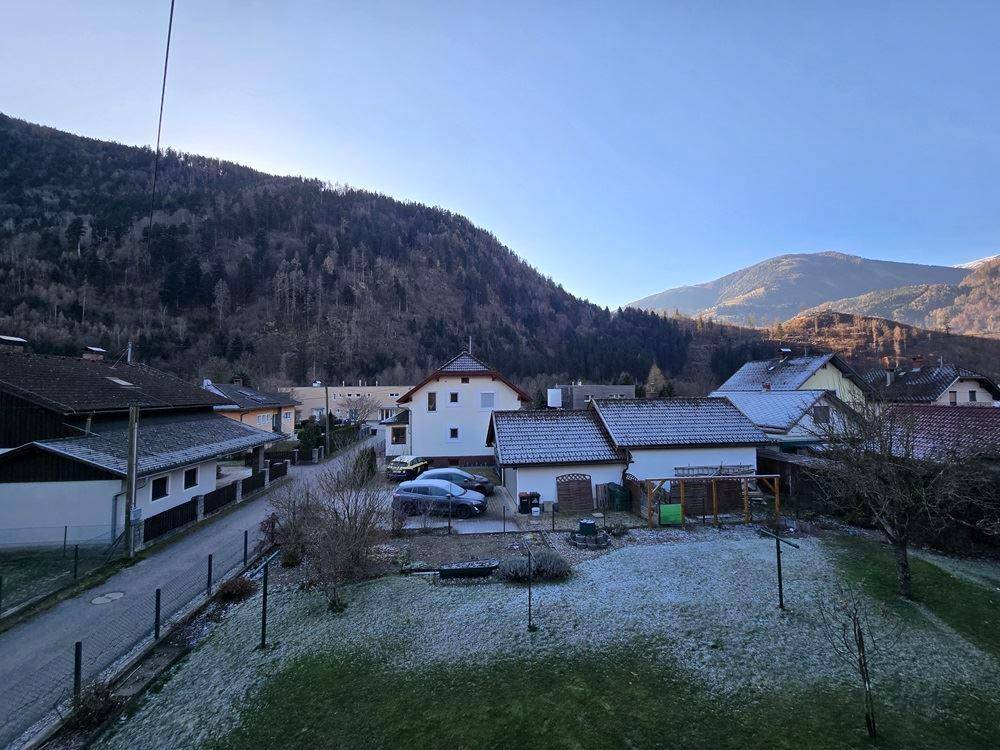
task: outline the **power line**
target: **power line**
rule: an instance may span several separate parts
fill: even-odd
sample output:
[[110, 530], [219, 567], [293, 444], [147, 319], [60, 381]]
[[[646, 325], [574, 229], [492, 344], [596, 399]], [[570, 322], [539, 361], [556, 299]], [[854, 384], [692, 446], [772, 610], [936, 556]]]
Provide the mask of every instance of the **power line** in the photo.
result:
[[162, 81], [157, 134], [154, 158], [154, 166], [151, 190], [149, 216], [147, 231], [147, 252], [148, 252], [151, 240], [151, 232], [155, 202], [155, 196], [158, 174], [158, 165], [160, 153], [160, 148], [165, 97], [165, 90], [169, 60], [169, 56], [175, 0], [171, 0], [168, 26], [168, 30]]

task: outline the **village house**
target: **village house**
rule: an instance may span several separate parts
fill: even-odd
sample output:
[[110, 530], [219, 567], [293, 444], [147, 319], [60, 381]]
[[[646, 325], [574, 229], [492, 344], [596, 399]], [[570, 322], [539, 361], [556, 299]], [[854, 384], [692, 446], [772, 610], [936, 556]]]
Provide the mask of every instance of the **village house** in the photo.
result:
[[849, 405], [865, 402], [871, 393], [871, 386], [849, 364], [836, 354], [805, 355], [793, 357], [789, 349], [782, 349], [779, 358], [747, 362], [715, 391], [722, 394], [734, 391], [827, 391], [832, 393], [841, 401]]
[[1000, 404], [1000, 387], [991, 378], [963, 367], [951, 364], [925, 365], [922, 357], [914, 357], [909, 367], [893, 367], [875, 368], [865, 374], [866, 380], [879, 397], [894, 403], [925, 404], [941, 406], [994, 406]]
[[538, 492], [543, 501], [558, 501], [562, 508], [571, 498], [573, 504], [593, 498], [597, 485], [615, 482], [623, 485], [626, 473], [639, 480], [722, 475], [751, 476], [756, 472], [756, 450], [771, 440], [726, 398], [698, 398], [640, 399], [594, 399], [586, 410], [500, 411], [493, 413], [487, 437], [506, 488], [514, 495], [523, 492]]
[[295, 433], [295, 413], [298, 402], [287, 395], [264, 393], [243, 385], [242, 380], [236, 379], [230, 384], [217, 384], [206, 378], [203, 382], [203, 387], [227, 400], [228, 404], [216, 406], [215, 410], [225, 416], [261, 429], [279, 433], [279, 438], [292, 438]]
[[599, 384], [585, 384], [582, 381], [565, 385], [558, 385], [547, 390], [547, 406], [551, 408], [581, 409], [586, 408], [590, 401], [597, 399], [623, 398], [636, 398], [636, 386], [632, 384], [611, 385]]
[[333, 418], [345, 421], [355, 421], [359, 405], [371, 406], [371, 413], [364, 415], [364, 421], [373, 426], [398, 414], [402, 410], [396, 401], [412, 387], [407, 385], [370, 385], [366, 384], [350, 385], [325, 385], [318, 381], [310, 386], [296, 386], [280, 390], [299, 403], [295, 411], [296, 421], [300, 422], [311, 418], [319, 421], [325, 416], [328, 401], [331, 414]]
[[397, 403], [404, 409], [404, 413], [386, 421], [386, 455], [418, 455], [430, 460], [432, 464], [470, 466], [492, 464], [495, 458], [485, 442], [491, 415], [498, 410], [515, 410], [532, 400], [528, 394], [482, 361], [464, 351], [427, 376], [424, 380], [401, 395]]
[[820, 390], [797, 390], [791, 391], [715, 391], [712, 396], [725, 397], [776, 443], [776, 447], [783, 452], [795, 452], [803, 448], [820, 445], [827, 442], [840, 424], [853, 413], [852, 409], [831, 392]]
[[65, 527], [68, 540], [114, 539], [123, 529], [128, 451], [128, 416], [130, 407], [138, 407], [136, 520], [141, 520], [148, 539], [196, 517], [196, 499], [217, 489], [217, 462], [220, 457], [253, 451], [256, 471], [263, 469], [263, 447], [276, 439], [274, 434], [220, 415], [214, 409], [230, 402], [217, 394], [142, 364], [108, 363], [96, 357], [75, 358], [4, 352], [0, 354], [0, 446], [6, 449], [0, 456], [0, 529], [21, 531], [21, 542], [43, 541], [48, 529]]

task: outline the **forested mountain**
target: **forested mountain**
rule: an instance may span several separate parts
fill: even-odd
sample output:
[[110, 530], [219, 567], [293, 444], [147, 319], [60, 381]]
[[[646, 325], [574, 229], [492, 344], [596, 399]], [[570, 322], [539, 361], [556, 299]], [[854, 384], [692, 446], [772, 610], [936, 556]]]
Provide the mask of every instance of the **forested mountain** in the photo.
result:
[[963, 266], [973, 270], [958, 284], [941, 284], [901, 287], [828, 302], [805, 312], [810, 313], [826, 310], [881, 317], [922, 327], [983, 336], [1000, 337], [1000, 256]]
[[244, 372], [259, 383], [300, 382], [313, 378], [408, 381], [457, 352], [471, 338], [476, 354], [519, 380], [549, 372], [584, 378], [645, 377], [654, 362], [672, 376], [685, 370], [691, 334], [689, 325], [639, 310], [613, 312], [576, 298], [526, 264], [488, 232], [447, 211], [303, 178], [273, 176], [212, 158], [168, 151], [161, 156], [153, 228], [148, 230], [153, 151], [85, 138], [0, 115], [0, 332], [28, 338], [35, 351], [76, 354], [88, 343], [117, 352], [133, 337], [139, 358], [190, 377]]
[[[644, 381], [655, 362], [678, 394], [705, 394], [749, 358], [772, 356], [778, 340], [804, 345], [825, 343], [868, 361], [893, 345], [892, 323], [875, 322], [877, 347], [856, 338], [869, 322], [848, 316], [850, 336], [839, 319], [817, 316], [811, 325], [766, 331], [632, 309], [613, 312], [579, 299], [533, 269], [489, 233], [448, 211], [297, 177], [278, 177], [207, 157], [166, 151], [161, 160], [152, 232], [148, 228], [153, 151], [75, 136], [0, 115], [0, 332], [28, 338], [34, 351], [78, 355], [85, 345], [98, 345], [117, 353], [133, 338], [139, 359], [189, 377], [222, 379], [238, 372], [262, 387], [319, 379], [411, 382], [473, 341], [474, 351], [532, 391], [569, 378]], [[995, 371], [1000, 361], [1000, 342], [914, 331], [899, 343], [903, 354], [961, 353], [967, 366]]]
[[[765, 326], [789, 319], [807, 309], [851, 297], [900, 288], [931, 285], [958, 285], [971, 271], [967, 269], [872, 260], [837, 252], [780, 255], [706, 283], [672, 289], [629, 303], [632, 307], [670, 312], [676, 310], [688, 315], [700, 315], [735, 324]], [[876, 310], [859, 310], [862, 314], [877, 315]]]

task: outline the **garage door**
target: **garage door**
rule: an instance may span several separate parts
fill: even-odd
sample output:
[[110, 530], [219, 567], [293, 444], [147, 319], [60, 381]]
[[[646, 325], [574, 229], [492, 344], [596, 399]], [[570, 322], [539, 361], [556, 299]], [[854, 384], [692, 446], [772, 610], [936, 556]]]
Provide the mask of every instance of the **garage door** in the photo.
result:
[[594, 509], [591, 476], [587, 474], [577, 473], [556, 476], [557, 497], [560, 511], [589, 511]]

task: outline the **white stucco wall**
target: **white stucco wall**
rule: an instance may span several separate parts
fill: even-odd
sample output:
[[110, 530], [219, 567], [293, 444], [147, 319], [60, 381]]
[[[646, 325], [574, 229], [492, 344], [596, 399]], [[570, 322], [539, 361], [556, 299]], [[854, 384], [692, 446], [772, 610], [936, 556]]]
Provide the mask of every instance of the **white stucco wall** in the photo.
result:
[[[85, 542], [106, 536], [110, 542], [115, 505], [114, 496], [124, 490], [122, 480], [111, 480], [54, 482], [0, 483], [0, 538], [6, 543], [55, 543], [63, 541], [63, 526], [67, 526], [67, 541], [73, 543]], [[118, 499], [118, 518], [115, 527], [119, 533], [123, 526], [123, 501]]]
[[632, 450], [633, 462], [627, 471], [639, 479], [662, 478], [676, 476], [676, 467], [694, 467], [748, 465], [756, 469], [756, 448], [752, 446], [740, 446], [738, 447], [712, 447], [671, 449], [661, 448]]
[[[621, 483], [624, 463], [617, 464], [586, 464], [539, 467], [522, 467], [515, 470], [507, 469], [505, 478], [509, 481], [506, 485], [516, 499], [519, 492], [539, 492], [542, 501], [555, 501], [557, 497], [556, 477], [566, 474], [579, 473], [591, 475], [592, 490], [597, 485], [612, 482]], [[516, 473], [512, 481], [508, 478], [512, 471]]]
[[[515, 391], [503, 382], [486, 377], [469, 376], [469, 383], [461, 384], [461, 376], [449, 377], [443, 376], [430, 382], [414, 393], [410, 405], [410, 453], [429, 458], [452, 456], [486, 456], [492, 454], [492, 449], [486, 446], [486, 436], [491, 414], [495, 410], [515, 410], [521, 407]], [[480, 394], [487, 392], [495, 393], [493, 408], [480, 407]], [[437, 407], [435, 412], [427, 411], [428, 392], [437, 393]], [[459, 437], [456, 441], [449, 438], [450, 428], [457, 428]], [[458, 405], [450, 404], [449, 393], [458, 393]]]
[[863, 392], [854, 382], [847, 378], [832, 362], [828, 362], [817, 370], [798, 390], [820, 390], [833, 391], [837, 397], [848, 404], [864, 403], [866, 399]]
[[[136, 507], [140, 509], [144, 520], [189, 500], [196, 495], [203, 495], [216, 488], [216, 460], [211, 460], [199, 464], [198, 484], [189, 489], [184, 489], [183, 484], [184, 468], [151, 475], [140, 480], [142, 486], [136, 489]], [[154, 479], [169, 474], [169, 494], [165, 497], [155, 501], [151, 500], [152, 483]]]
[[[959, 379], [948, 388], [936, 401], [937, 404], [946, 406], [950, 405], [950, 398], [949, 391], [957, 391], [957, 405], [977, 405], [992, 406], [993, 402], [991, 394], [980, 386], [977, 380], [969, 379]], [[970, 391], [976, 392], [976, 401], [972, 402], [970, 398]]]

